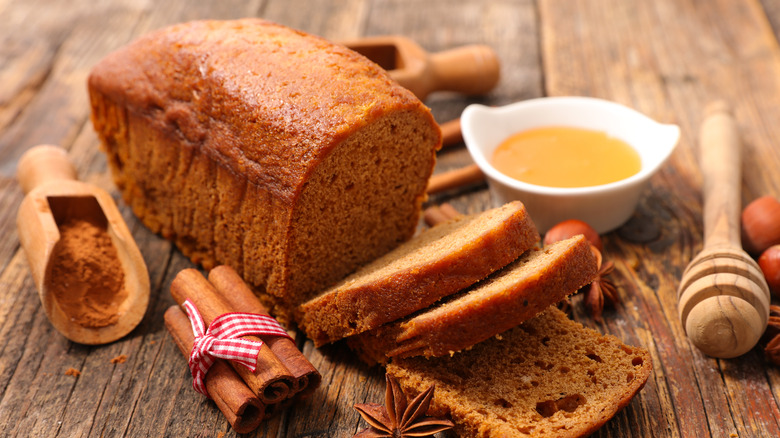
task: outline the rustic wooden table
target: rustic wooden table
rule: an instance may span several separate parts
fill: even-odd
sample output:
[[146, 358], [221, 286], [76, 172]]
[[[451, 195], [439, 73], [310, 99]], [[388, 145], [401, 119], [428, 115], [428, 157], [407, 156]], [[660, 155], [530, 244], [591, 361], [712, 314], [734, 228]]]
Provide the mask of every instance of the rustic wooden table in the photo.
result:
[[[403, 34], [416, 40], [429, 52], [471, 43], [485, 43], [495, 48], [502, 62], [502, 83], [487, 96], [475, 98], [448, 93], [432, 94], [426, 101], [440, 122], [456, 118], [469, 102], [498, 105], [541, 96], [580, 95], [604, 98], [628, 105], [660, 121], [681, 125], [682, 141], [668, 164], [653, 180], [633, 218], [625, 226], [604, 236], [607, 256], [615, 262], [621, 304], [606, 311], [604, 324], [594, 323], [574, 298], [574, 318], [586, 325], [650, 350], [655, 370], [643, 391], [596, 435], [605, 437], [644, 436], [780, 437], [780, 369], [768, 363], [759, 347], [733, 361], [707, 358], [689, 344], [677, 319], [676, 289], [682, 270], [701, 247], [701, 176], [696, 164], [697, 132], [706, 103], [721, 97], [732, 102], [745, 145], [743, 204], [763, 194], [780, 195], [780, 89], [780, 0], [665, 0], [643, 1], [609, 0], [428, 0], [338, 0], [104, 1], [0, 0], [0, 236], [0, 374], [0, 436], [39, 437], [116, 436], [235, 436], [217, 409], [192, 390], [186, 364], [163, 326], [162, 312], [173, 303], [167, 288], [178, 271], [191, 265], [171, 244], [143, 228], [120, 200], [119, 205], [148, 264], [152, 285], [151, 303], [141, 326], [121, 341], [95, 348], [70, 343], [51, 327], [43, 312], [16, 234], [15, 216], [23, 195], [14, 178], [16, 161], [27, 148], [44, 142], [67, 147], [83, 179], [101, 186], [117, 196], [89, 120], [85, 80], [90, 68], [104, 55], [142, 33], [175, 22], [205, 18], [225, 19], [256, 15], [335, 40], [368, 35]], [[323, 385], [312, 397], [262, 425], [251, 437], [314, 436], [348, 437], [365, 426], [352, 406], [356, 402], [381, 401], [384, 388], [381, 369], [360, 365], [342, 344], [314, 350], [310, 341], [298, 339], [301, 348], [323, 375]], [[490, 206], [486, 186], [478, 185], [435, 196], [431, 203], [448, 201], [462, 211], [480, 211]], [[470, 163], [466, 149], [460, 146], [441, 152], [437, 172]], [[65, 374], [72, 367], [80, 376]]]

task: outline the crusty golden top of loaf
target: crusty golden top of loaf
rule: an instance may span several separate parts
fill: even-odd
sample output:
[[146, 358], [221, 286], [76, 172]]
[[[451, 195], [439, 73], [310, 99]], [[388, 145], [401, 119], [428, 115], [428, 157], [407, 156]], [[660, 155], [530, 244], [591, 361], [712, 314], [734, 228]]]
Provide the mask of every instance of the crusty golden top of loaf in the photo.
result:
[[[288, 199], [296, 195], [309, 172], [344, 138], [391, 110], [429, 111], [412, 93], [392, 81], [384, 70], [364, 57], [340, 45], [260, 19], [251, 18], [231, 21], [196, 21], [173, 26], [146, 35], [106, 57], [92, 69], [88, 87], [139, 113], [163, 112], [168, 126], [175, 126], [184, 141], [193, 145], [205, 145], [204, 150], [236, 172]], [[250, 56], [251, 52], [267, 54], [263, 56]]]

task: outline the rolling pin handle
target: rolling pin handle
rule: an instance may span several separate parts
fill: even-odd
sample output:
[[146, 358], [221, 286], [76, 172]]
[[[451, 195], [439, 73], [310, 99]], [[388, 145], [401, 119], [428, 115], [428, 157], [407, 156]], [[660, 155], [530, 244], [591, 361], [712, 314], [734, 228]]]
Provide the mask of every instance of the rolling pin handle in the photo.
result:
[[35, 188], [49, 181], [62, 180], [77, 180], [77, 174], [75, 168], [69, 158], [66, 150], [58, 146], [48, 145], [39, 145], [30, 149], [23, 154], [18, 163], [17, 174], [17, 178], [24, 193], [27, 194]]

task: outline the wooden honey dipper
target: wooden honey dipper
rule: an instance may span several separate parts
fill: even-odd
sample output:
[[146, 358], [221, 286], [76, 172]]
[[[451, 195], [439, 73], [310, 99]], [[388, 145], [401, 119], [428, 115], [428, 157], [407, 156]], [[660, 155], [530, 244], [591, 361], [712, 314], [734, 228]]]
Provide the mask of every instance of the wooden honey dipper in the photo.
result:
[[731, 358], [744, 354], [754, 347], [766, 329], [769, 315], [770, 293], [765, 280], [757, 264], [741, 247], [740, 226], [741, 147], [736, 123], [725, 102], [716, 102], [707, 107], [700, 133], [700, 151], [703, 176], [704, 224], [704, 248], [690, 263], [683, 274], [678, 292], [678, 308], [680, 320], [691, 342], [707, 355], [719, 358]]

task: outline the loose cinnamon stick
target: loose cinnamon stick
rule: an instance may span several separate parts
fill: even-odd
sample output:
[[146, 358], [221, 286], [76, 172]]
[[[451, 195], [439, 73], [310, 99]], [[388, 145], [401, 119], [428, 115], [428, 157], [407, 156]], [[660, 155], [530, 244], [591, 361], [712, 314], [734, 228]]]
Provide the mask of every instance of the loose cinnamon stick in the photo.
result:
[[450, 204], [448, 203], [443, 203], [439, 206], [441, 211], [447, 218], [446, 220], [457, 218], [458, 217], [463, 215]]
[[442, 135], [442, 147], [452, 146], [461, 143], [463, 140], [460, 120], [459, 118], [441, 124], [440, 127]]
[[[321, 381], [321, 376], [309, 361], [298, 349], [291, 339], [278, 336], [259, 336], [287, 368], [296, 380], [292, 390], [304, 397], [314, 391]], [[270, 315], [260, 301], [234, 269], [225, 265], [213, 268], [208, 275], [209, 281], [233, 311]]]
[[423, 218], [428, 226], [434, 226], [455, 218], [461, 215], [450, 203], [444, 203], [440, 205], [436, 205], [426, 208], [423, 214]]
[[[221, 359], [217, 359], [206, 374], [204, 381], [207, 391], [225, 417], [237, 433], [248, 433], [256, 429], [263, 420], [266, 408], [231, 366]], [[164, 314], [165, 324], [179, 349], [185, 357], [189, 357], [194, 341], [194, 336], [188, 316], [177, 306], [172, 306]]]
[[433, 175], [430, 179], [426, 191], [429, 195], [459, 187], [464, 185], [477, 183], [484, 181], [485, 177], [481, 170], [475, 163], [461, 168]]
[[449, 218], [443, 213], [438, 205], [433, 205], [433, 206], [426, 208], [423, 213], [423, 219], [426, 224], [430, 227], [434, 226], [441, 223], [446, 222]]
[[[288, 370], [274, 354], [266, 343], [261, 348], [258, 358], [256, 371], [253, 373], [242, 365], [230, 362], [232, 366], [245, 382], [250, 389], [267, 405], [277, 403], [288, 397], [295, 380]], [[176, 302], [181, 306], [186, 299], [190, 299], [200, 312], [206, 325], [210, 324], [218, 316], [231, 312], [230, 308], [219, 295], [211, 283], [195, 269], [185, 269], [178, 273], [171, 285], [171, 293]], [[261, 341], [255, 336], [247, 336], [246, 339]]]

